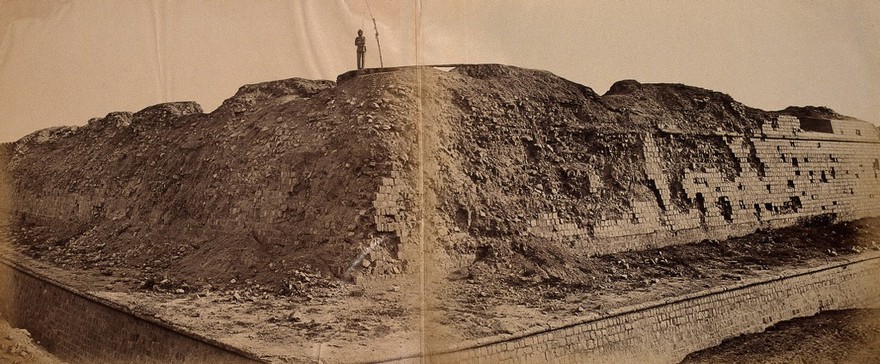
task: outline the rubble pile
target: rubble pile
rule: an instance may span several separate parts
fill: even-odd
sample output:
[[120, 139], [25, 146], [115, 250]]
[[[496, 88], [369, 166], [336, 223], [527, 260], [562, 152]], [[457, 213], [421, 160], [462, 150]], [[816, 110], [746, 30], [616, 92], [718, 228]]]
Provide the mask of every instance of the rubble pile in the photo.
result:
[[40, 130], [16, 142], [9, 168], [16, 197], [14, 209], [22, 214], [16, 234], [28, 254], [64, 267], [98, 270], [108, 275], [137, 271], [143, 282], [166, 280], [195, 287], [206, 285], [235, 286], [231, 281], [270, 284], [278, 291], [299, 270], [331, 277], [349, 266], [374, 231], [369, 214], [377, 183], [405, 152], [407, 125], [416, 107], [410, 76], [397, 74], [382, 78], [358, 79], [338, 87], [331, 81], [292, 79], [245, 86], [210, 114], [204, 114], [197, 104], [189, 102], [159, 104], [135, 113], [117, 112], [90, 121], [86, 126]]
[[50, 364], [63, 363], [59, 359], [50, 354], [33, 339], [27, 330], [12, 328], [6, 321], [0, 320], [0, 362], [14, 364]]
[[[677, 171], [679, 180], [687, 168], [714, 167], [733, 173], [733, 156], [720, 138], [701, 138], [697, 136], [721, 132], [751, 132], [771, 117], [770, 113], [746, 107], [723, 94], [690, 86], [661, 84], [644, 85], [632, 80], [616, 82], [605, 95], [600, 96], [588, 87], [570, 82], [547, 72], [497, 65], [458, 66], [447, 74], [427, 72], [425, 99], [436, 106], [426, 108], [427, 124], [435, 127], [439, 147], [435, 154], [438, 167], [436, 190], [439, 196], [438, 209], [451, 227], [447, 230], [442, 222], [435, 233], [440, 245], [451, 247], [453, 257], [464, 257], [460, 263], [467, 265], [490, 252], [511, 257], [513, 266], [554, 271], [561, 277], [579, 274], [569, 267], [580, 258], [557, 243], [525, 234], [537, 212], [546, 212], [579, 226], [587, 226], [595, 221], [627, 216], [633, 208], [633, 201], [653, 199], [654, 192], [645, 182], [644, 134], [670, 127], [688, 135], [660, 140], [669, 170]], [[677, 194], [674, 203], [684, 206], [693, 204]]]
[[718, 179], [732, 183], [748, 162], [754, 170], [762, 168], [753, 151], [747, 158], [735, 154], [730, 139], [756, 137], [781, 114], [846, 119], [830, 110], [811, 107], [768, 112], [744, 106], [725, 94], [678, 84], [643, 84], [630, 80], [617, 82], [603, 95], [547, 72], [500, 65], [461, 65], [447, 72], [428, 67], [401, 68], [382, 72], [355, 72], [338, 82], [291, 79], [246, 86], [209, 115], [192, 102], [160, 104], [132, 114], [122, 112], [91, 120], [86, 126], [41, 130], [16, 143], [10, 166], [19, 218], [18, 238], [29, 255], [67, 267], [93, 269], [112, 276], [127, 268], [142, 273], [146, 288], [172, 291], [209, 284], [226, 290], [244, 282], [272, 287], [271, 291], [298, 292], [304, 283], [296, 280], [296, 271], [344, 279], [401, 274], [414, 269], [420, 249], [431, 254], [428, 264], [452, 271], [462, 268], [516, 274], [529, 271], [545, 279], [579, 282], [592, 276], [578, 265], [589, 245], [612, 244], [598, 233], [623, 223], [644, 224], [652, 208], [664, 209], [664, 220], [707, 230], [703, 203], [686, 195], [687, 173], [721, 173]]

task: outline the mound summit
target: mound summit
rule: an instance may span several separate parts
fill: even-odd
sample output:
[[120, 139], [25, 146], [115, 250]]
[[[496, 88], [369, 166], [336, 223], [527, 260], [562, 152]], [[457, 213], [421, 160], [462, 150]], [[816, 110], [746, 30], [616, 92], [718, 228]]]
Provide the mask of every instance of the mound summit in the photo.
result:
[[822, 107], [790, 108], [772, 112], [750, 108], [721, 93], [679, 84], [644, 84], [630, 80], [616, 82], [604, 95], [546, 72], [501, 65], [462, 65], [445, 72], [431, 67], [408, 67], [386, 72], [360, 72], [335, 82], [294, 78], [245, 86], [210, 114], [191, 102], [162, 103], [134, 113], [115, 112], [82, 126], [42, 129], [14, 143], [7, 152], [15, 215], [29, 255], [65, 266], [111, 271], [128, 268], [190, 284], [250, 281], [277, 286], [297, 271], [341, 278], [403, 274], [423, 264], [448, 272], [456, 269], [529, 271], [544, 279], [573, 280], [583, 273], [576, 269], [578, 257], [743, 235], [761, 228], [786, 226], [813, 215], [843, 218], [876, 215], [878, 152], [877, 128]]

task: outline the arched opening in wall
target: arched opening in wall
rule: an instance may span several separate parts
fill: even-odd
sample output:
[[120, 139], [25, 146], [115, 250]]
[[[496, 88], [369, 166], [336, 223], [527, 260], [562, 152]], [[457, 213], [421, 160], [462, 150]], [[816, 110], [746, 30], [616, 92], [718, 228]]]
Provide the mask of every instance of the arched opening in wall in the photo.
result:
[[755, 215], [758, 221], [762, 221], [761, 209], [760, 204], [756, 203], [754, 204], [755, 214]]
[[824, 183], [827, 183], [828, 181], [825, 171], [823, 170], [820, 175], [820, 181]]
[[726, 222], [733, 222], [732, 216], [733, 210], [730, 201], [726, 196], [723, 196], [718, 198], [717, 204], [721, 211], [721, 214]]

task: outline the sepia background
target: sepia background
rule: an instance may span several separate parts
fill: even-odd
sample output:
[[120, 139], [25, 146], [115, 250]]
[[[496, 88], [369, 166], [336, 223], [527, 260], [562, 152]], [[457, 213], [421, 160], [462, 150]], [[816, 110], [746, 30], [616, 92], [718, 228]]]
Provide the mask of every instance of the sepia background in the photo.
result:
[[244, 84], [284, 78], [332, 79], [355, 66], [353, 38], [360, 27], [368, 37], [367, 67], [379, 66], [371, 17], [376, 17], [385, 66], [448, 63], [500, 63], [547, 70], [603, 93], [613, 82], [621, 79], [682, 83], [724, 92], [747, 105], [775, 111], [789, 105], [825, 105], [839, 112], [877, 123], [880, 116], [880, 2], [874, 1], [698, 1], [651, 2], [645, 1], [388, 1], [384, 0], [316, 1], [268, 1], [246, 2], [226, 0], [150, 1], [92, 0], [1, 0], [0, 10], [0, 141], [13, 141], [37, 129], [60, 125], [83, 125], [88, 119], [116, 111], [134, 111], [164, 101], [193, 100], [209, 113]]
[[[196, 101], [209, 113], [244, 85], [294, 77], [331, 80], [355, 67], [355, 32], [362, 28], [367, 38], [367, 68], [380, 66], [372, 18], [376, 19], [384, 65], [495, 63], [545, 70], [603, 93], [620, 79], [688, 84], [722, 92], [749, 106], [775, 111], [790, 105], [820, 105], [878, 124], [880, 115], [880, 1], [776, 1], [674, 1], [389, 1], [385, 0], [305, 1], [142, 0], [0, 0], [0, 142], [13, 141], [38, 129], [62, 125], [80, 125], [114, 111], [138, 111], [150, 105], [170, 101]], [[59, 148], [54, 155], [31, 151], [35, 178], [19, 185], [74, 186], [76, 175], [40, 173], [58, 171], [97, 155], [79, 168], [94, 176], [113, 174], [112, 164], [102, 162], [101, 139], [82, 139], [74, 154]], [[309, 150], [289, 140], [282, 152], [218, 158], [217, 166], [231, 161], [262, 161], [258, 167], [278, 165], [283, 170]], [[155, 159], [172, 171], [186, 164], [184, 158], [211, 159], [193, 152], [166, 156], [161, 150]], [[402, 292], [427, 292], [425, 282], [438, 277], [428, 270], [420, 281], [387, 290], [391, 296], [406, 296]], [[222, 132], [210, 133], [191, 132], [201, 146], [232, 139]], [[370, 146], [344, 125], [334, 147], [351, 141]], [[403, 344], [447, 346], [449, 342], [424, 337]], [[519, 71], [522, 89], [546, 81], [537, 77], [527, 83], [531, 71]], [[386, 116], [412, 120], [404, 106], [412, 103], [403, 102]], [[408, 136], [434, 135], [447, 124], [437, 123]], [[403, 322], [424, 335], [427, 315], [422, 314], [417, 323]], [[379, 337], [384, 346], [373, 350], [390, 352], [396, 340]], [[0, 202], [11, 200], [5, 181], [0, 181]], [[227, 186], [257, 188], [255, 182], [227, 182]], [[395, 75], [399, 84], [414, 83], [414, 77]], [[422, 313], [433, 303], [417, 295]], [[440, 150], [441, 142], [428, 138], [428, 149]], [[366, 82], [354, 91], [383, 89]], [[340, 109], [338, 116], [347, 120], [354, 109]], [[235, 139], [230, 148], [256, 143]], [[322, 167], [343, 159], [317, 159]], [[596, 128], [629, 127], [609, 122]], [[323, 343], [307, 348], [321, 355]], [[346, 356], [351, 349], [339, 347], [337, 356]], [[479, 134], [480, 129], [467, 129], [462, 135]], [[212, 303], [204, 310], [224, 310]], [[143, 209], [161, 211], [160, 207], [143, 205]], [[400, 92], [404, 101], [415, 92]], [[426, 112], [446, 111], [439, 106]], [[51, 159], [58, 169], [47, 168]], [[236, 192], [229, 196], [252, 196]]]

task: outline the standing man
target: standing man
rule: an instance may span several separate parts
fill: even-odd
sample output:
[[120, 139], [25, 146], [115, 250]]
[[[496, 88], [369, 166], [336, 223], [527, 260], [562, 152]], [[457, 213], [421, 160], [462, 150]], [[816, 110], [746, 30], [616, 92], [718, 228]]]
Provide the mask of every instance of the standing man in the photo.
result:
[[357, 33], [359, 35], [355, 39], [355, 44], [357, 47], [357, 69], [364, 69], [364, 58], [366, 50], [365, 41], [362, 30], [359, 29]]

